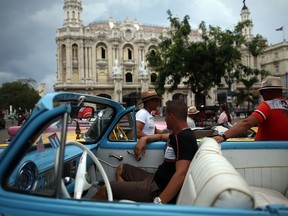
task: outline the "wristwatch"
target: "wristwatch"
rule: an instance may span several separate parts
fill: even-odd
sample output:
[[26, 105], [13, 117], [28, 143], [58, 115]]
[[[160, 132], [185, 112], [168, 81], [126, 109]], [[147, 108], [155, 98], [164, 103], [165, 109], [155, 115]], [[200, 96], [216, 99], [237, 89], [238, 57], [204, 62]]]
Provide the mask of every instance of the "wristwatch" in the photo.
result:
[[227, 139], [227, 138], [223, 132], [220, 136], [225, 140], [222, 141], [226, 141]]
[[156, 204], [162, 204], [160, 197], [155, 197], [153, 203]]

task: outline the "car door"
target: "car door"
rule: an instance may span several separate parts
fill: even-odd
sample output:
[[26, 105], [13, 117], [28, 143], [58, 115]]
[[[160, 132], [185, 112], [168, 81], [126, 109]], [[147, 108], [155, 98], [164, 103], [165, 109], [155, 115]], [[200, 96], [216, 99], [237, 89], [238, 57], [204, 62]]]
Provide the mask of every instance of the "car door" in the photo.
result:
[[[153, 172], [157, 169], [158, 165], [162, 163], [164, 156], [164, 152], [165, 142], [156, 142], [148, 144], [146, 152], [141, 158], [141, 159], [137, 161], [134, 156], [134, 148], [137, 143], [136, 130], [136, 125], [135, 114], [134, 109], [127, 109], [115, 122], [108, 132], [106, 136], [102, 140], [100, 146], [97, 150], [96, 155], [102, 164], [107, 174], [110, 181], [115, 179], [115, 172], [117, 167], [122, 163], [128, 163], [138, 167], [140, 167], [148, 171]], [[97, 176], [99, 175], [97, 172]]]

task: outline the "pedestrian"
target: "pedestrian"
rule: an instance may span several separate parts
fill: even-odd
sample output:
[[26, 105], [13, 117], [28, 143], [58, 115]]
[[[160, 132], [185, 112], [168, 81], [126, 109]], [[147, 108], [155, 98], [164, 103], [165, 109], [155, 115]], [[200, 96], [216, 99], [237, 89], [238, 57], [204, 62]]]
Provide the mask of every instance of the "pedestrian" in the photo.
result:
[[220, 108], [220, 115], [217, 121], [218, 124], [221, 125], [225, 124], [230, 123], [232, 122], [231, 118], [231, 114], [230, 113], [227, 105], [226, 104], [222, 104]]
[[[116, 173], [116, 180], [118, 181], [111, 182], [111, 187], [114, 198], [119, 200], [122, 199], [126, 199], [141, 202], [154, 202], [155, 204], [168, 203], [176, 203], [177, 196], [181, 188], [191, 162], [198, 148], [198, 144], [192, 131], [188, 126], [186, 121], [187, 117], [187, 105], [181, 100], [174, 100], [166, 102], [166, 115], [165, 119], [168, 130], [174, 131], [169, 134], [156, 134], [142, 137], [137, 144], [134, 151], [136, 159], [139, 159], [145, 153], [146, 145], [151, 142], [163, 140], [168, 142], [164, 156], [164, 160], [155, 173], [150, 173], [137, 167], [127, 164], [120, 165]], [[98, 191], [94, 197], [96, 199], [107, 199], [107, 194], [105, 186], [102, 186]]]
[[157, 95], [156, 90], [150, 89], [146, 90], [141, 93], [141, 98], [138, 104], [142, 104], [143, 102], [143, 108], [139, 110], [136, 114], [136, 121], [137, 137], [138, 139], [142, 137], [147, 135], [158, 134], [162, 133], [162, 130], [157, 129], [156, 125], [155, 127], [154, 116], [152, 115], [152, 111], [156, 110], [159, 104], [159, 100], [162, 98]]
[[234, 137], [246, 131], [252, 127], [259, 126], [256, 135], [255, 140], [288, 140], [288, 134], [286, 130], [288, 127], [288, 101], [283, 95], [283, 89], [280, 77], [268, 76], [262, 82], [259, 91], [264, 100], [259, 105], [252, 114], [245, 119], [239, 122], [220, 136], [214, 137], [217, 142], [222, 142], [229, 138]]
[[195, 120], [196, 115], [200, 112], [195, 106], [191, 106], [188, 108], [187, 123], [188, 125], [191, 129], [196, 127]]

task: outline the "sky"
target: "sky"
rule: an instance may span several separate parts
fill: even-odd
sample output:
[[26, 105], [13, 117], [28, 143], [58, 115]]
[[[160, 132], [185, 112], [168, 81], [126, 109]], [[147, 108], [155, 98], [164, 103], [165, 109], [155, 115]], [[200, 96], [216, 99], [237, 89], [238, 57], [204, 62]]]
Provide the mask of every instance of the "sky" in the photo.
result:
[[[52, 92], [56, 79], [57, 68], [56, 55], [56, 44], [55, 39], [57, 29], [63, 26], [64, 16], [63, 6], [65, 0], [0, 0], [0, 24], [1, 28], [0, 37], [0, 88], [3, 82], [13, 82], [19, 79], [34, 79], [38, 84], [42, 83], [46, 83], [46, 92]], [[135, 20], [142, 24], [169, 26], [167, 10], [170, 10], [174, 16], [178, 16], [182, 21], [187, 14], [190, 18], [190, 26], [196, 30], [201, 21], [205, 21], [207, 25], [220, 26], [223, 30], [231, 28], [241, 19], [240, 14], [243, 4], [243, 0], [82, 0], [82, 20], [85, 26], [94, 21], [100, 21], [107, 20], [111, 17], [120, 22], [126, 19]], [[288, 32], [288, 0], [246, 0], [246, 5], [250, 11], [250, 17], [254, 24], [253, 35], [259, 34], [267, 38], [269, 44], [274, 44], [282, 42], [284, 38], [287, 40]], [[276, 29], [284, 26], [284, 31], [276, 31]]]

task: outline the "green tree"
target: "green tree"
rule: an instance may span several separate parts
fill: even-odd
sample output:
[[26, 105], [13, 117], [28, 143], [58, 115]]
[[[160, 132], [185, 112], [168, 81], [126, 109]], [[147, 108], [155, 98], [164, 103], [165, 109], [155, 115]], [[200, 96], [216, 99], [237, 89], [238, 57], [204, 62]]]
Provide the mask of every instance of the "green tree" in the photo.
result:
[[252, 69], [248, 67], [244, 66], [242, 67], [244, 72], [244, 73], [241, 74], [238, 79], [238, 82], [243, 84], [245, 88], [241, 89], [238, 89], [236, 93], [237, 98], [237, 102], [238, 104], [242, 104], [246, 101], [248, 103], [247, 108], [247, 113], [249, 114], [251, 110], [250, 107], [253, 110], [258, 100], [258, 92], [252, 87], [256, 85], [255, 84], [259, 83], [259, 77], [266, 77], [269, 73], [268, 71], [264, 70]]
[[[201, 22], [199, 26], [201, 33], [202, 40], [198, 41], [190, 41], [189, 37], [191, 33], [191, 28], [189, 24], [189, 16], [185, 16], [182, 22], [177, 18], [173, 17], [171, 11], [168, 11], [168, 18], [171, 23], [171, 29], [166, 36], [160, 36], [160, 42], [156, 50], [148, 53], [147, 60], [150, 67], [159, 73], [155, 85], [158, 93], [163, 94], [165, 90], [165, 85], [168, 84], [169, 86], [168, 90], [171, 92], [178, 88], [178, 86], [182, 81], [196, 96], [201, 93], [208, 95], [208, 91], [213, 87], [218, 86], [222, 86], [221, 77], [230, 78], [232, 70], [237, 72], [236, 78], [240, 79], [243, 73], [242, 69], [243, 67], [241, 49], [248, 44], [242, 33], [243, 28], [251, 24], [251, 21], [240, 22], [231, 30], [229, 29], [222, 31], [220, 27], [206, 26], [205, 22]], [[250, 49], [260, 54], [259, 44], [254, 41], [255, 42], [250, 44]]]
[[1, 88], [0, 89], [0, 109], [8, 109], [11, 104], [13, 108], [18, 109], [19, 107], [23, 110], [28, 109], [26, 110], [33, 109], [35, 105], [40, 98], [39, 94], [38, 93], [33, 87], [36, 83], [36, 81], [32, 79], [21, 79], [14, 82], [9, 82], [3, 83]]

